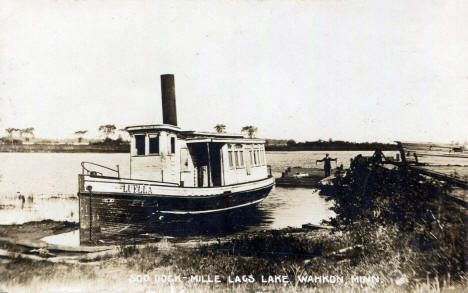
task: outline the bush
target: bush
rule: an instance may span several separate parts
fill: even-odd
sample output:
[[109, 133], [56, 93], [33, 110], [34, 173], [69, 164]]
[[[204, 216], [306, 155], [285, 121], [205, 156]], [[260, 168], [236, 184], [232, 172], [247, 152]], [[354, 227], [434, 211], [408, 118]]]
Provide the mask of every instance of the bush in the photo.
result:
[[0, 143], [2, 144], [15, 145], [19, 145], [23, 144], [23, 141], [21, 139], [17, 139], [11, 138], [3, 137], [1, 138], [0, 139]]
[[426, 178], [405, 168], [395, 169], [388, 169], [378, 165], [373, 165], [362, 162], [357, 157], [345, 176], [334, 179], [333, 186], [333, 196], [335, 203], [332, 209], [336, 214], [336, 218], [325, 222], [333, 226], [336, 230], [346, 232], [355, 244], [363, 245], [362, 256], [366, 255], [366, 260], [385, 261], [397, 264], [395, 269], [420, 277], [426, 277], [426, 272], [436, 275], [458, 275], [465, 272], [466, 268], [464, 257], [464, 221], [466, 217], [465, 213], [444, 198], [445, 194], [450, 191], [449, 186], [436, 180]]

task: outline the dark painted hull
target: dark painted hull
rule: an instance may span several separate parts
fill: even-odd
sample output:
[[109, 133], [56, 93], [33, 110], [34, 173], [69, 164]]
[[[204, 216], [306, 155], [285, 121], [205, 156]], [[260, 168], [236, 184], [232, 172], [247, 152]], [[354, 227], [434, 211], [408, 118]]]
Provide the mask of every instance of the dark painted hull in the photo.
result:
[[158, 229], [165, 229], [161, 225], [170, 225], [176, 222], [198, 221], [204, 221], [208, 218], [224, 214], [245, 210], [254, 207], [267, 197], [273, 186], [273, 184], [261, 188], [235, 193], [225, 193], [213, 196], [187, 197], [148, 196], [113, 194], [97, 194], [79, 193], [80, 215], [80, 239], [82, 243], [96, 242], [97, 239], [103, 239], [132, 234], [158, 231]]
[[142, 213], [146, 215], [161, 214], [193, 214], [220, 212], [257, 203], [267, 197], [273, 186], [272, 184], [264, 187], [235, 193], [227, 192], [218, 195], [208, 196], [175, 197], [167, 196], [162, 196], [154, 195], [150, 196], [142, 195], [127, 195], [110, 193], [106, 194], [101, 193], [97, 194], [82, 193], [78, 193], [80, 199], [88, 199], [92, 196], [92, 200], [102, 203], [103, 207], [120, 206], [119, 211], [123, 211], [127, 207], [129, 212], [134, 212], [138, 211], [138, 214]]

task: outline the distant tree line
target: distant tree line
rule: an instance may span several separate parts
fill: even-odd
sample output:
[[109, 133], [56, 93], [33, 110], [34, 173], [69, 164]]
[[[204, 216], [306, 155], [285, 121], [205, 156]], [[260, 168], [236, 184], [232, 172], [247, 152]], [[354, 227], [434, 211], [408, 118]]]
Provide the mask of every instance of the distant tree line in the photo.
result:
[[[124, 141], [121, 135], [119, 134], [118, 138], [112, 140], [112, 136], [116, 133], [117, 127], [113, 124], [108, 124], [106, 125], [101, 125], [98, 129], [98, 130], [102, 135], [105, 139], [102, 141], [90, 143], [93, 145], [110, 145], [108, 146], [126, 145], [130, 143], [128, 141]], [[118, 129], [119, 133], [125, 131], [125, 129]]]
[[32, 138], [34, 138], [34, 130], [36, 130], [32, 127], [22, 129], [18, 128], [6, 128], [5, 131], [6, 131], [8, 135], [7, 139], [1, 139], [2, 143], [17, 144], [21, 144], [24, 140], [28, 141]]
[[368, 142], [360, 143], [344, 141], [339, 140], [335, 141], [330, 140], [328, 141], [319, 140], [315, 141], [297, 142], [293, 140], [288, 140], [285, 145], [271, 144], [269, 140], [267, 140], [266, 147], [266, 151], [303, 151], [324, 150], [333, 151], [350, 150], [363, 151], [367, 150], [372, 151], [376, 149], [380, 149], [383, 151], [397, 150], [396, 144], [389, 144], [374, 142]]
[[[54, 143], [72, 143], [71, 139], [53, 139], [35, 138], [34, 133], [35, 127], [29, 127], [24, 129], [16, 128], [6, 128], [5, 131], [7, 133], [7, 137], [0, 137], [0, 143], [5, 144], [23, 144], [24, 141], [30, 141], [32, 138], [34, 143], [39, 144], [43, 143], [47, 144]], [[127, 144], [129, 143], [122, 138], [122, 132], [125, 132], [125, 129], [119, 129], [113, 124], [108, 124], [99, 126], [98, 130], [102, 137], [102, 141], [94, 142], [89, 143], [92, 144], [105, 144], [114, 145]], [[73, 134], [77, 139], [79, 143], [83, 142], [85, 137], [88, 133], [88, 130], [76, 130]], [[118, 138], [114, 139], [111, 137], [114, 136], [118, 130]]]
[[[374, 142], [368, 142], [360, 143], [336, 140], [335, 142], [331, 138], [327, 141], [320, 139], [316, 141], [297, 142], [291, 139], [289, 140], [266, 139], [266, 151], [291, 151], [322, 150], [337, 151], [346, 150], [367, 151], [365, 150], [373, 151], [380, 148], [383, 151], [389, 151], [398, 150], [396, 144], [389, 144]], [[251, 125], [241, 127], [241, 133], [245, 134], [250, 138], [255, 138], [258, 131], [258, 128]], [[218, 124], [214, 126], [214, 130], [218, 133], [226, 133], [226, 124]]]
[[[368, 142], [360, 143], [336, 140], [330, 139], [326, 141], [320, 139], [316, 141], [297, 142], [294, 140], [284, 140], [266, 139], [266, 151], [294, 151], [317, 150], [327, 150], [331, 151], [350, 150], [355, 150], [359, 151], [381, 149], [382, 151], [397, 150], [396, 144], [387, 144], [375, 142]], [[8, 138], [0, 138], [1, 143], [18, 144], [22, 144], [23, 140], [29, 141], [32, 138], [34, 138], [34, 127], [29, 127], [24, 129], [14, 128], [8, 128], [4, 130], [8, 133]], [[128, 144], [128, 142], [122, 139], [121, 135], [116, 139], [111, 138], [117, 131], [122, 132], [126, 129], [119, 129], [113, 124], [106, 125], [101, 125], [98, 129], [104, 139], [98, 142], [93, 142], [90, 144], [98, 144], [115, 145]], [[251, 125], [241, 127], [241, 132], [245, 134], [250, 138], [255, 138], [259, 128]], [[73, 133], [81, 144], [84, 137], [88, 132], [88, 130], [78, 130]], [[226, 133], [226, 125], [222, 124], [217, 124], [213, 129], [218, 133]]]

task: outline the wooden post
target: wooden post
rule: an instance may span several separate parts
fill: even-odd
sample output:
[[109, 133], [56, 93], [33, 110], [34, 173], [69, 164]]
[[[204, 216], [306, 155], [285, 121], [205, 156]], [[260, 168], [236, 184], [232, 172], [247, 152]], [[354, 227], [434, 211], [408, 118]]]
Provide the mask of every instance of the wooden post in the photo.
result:
[[91, 190], [89, 190], [89, 241], [92, 242], [92, 215], [92, 197]]
[[401, 156], [401, 159], [404, 164], [406, 164], [407, 163], [406, 158], [405, 152], [403, 147], [401, 143], [402, 142], [397, 142], [398, 148], [400, 152]]
[[211, 159], [210, 152], [209, 143], [206, 143], [207, 148], [208, 162], [208, 186], [211, 187]]

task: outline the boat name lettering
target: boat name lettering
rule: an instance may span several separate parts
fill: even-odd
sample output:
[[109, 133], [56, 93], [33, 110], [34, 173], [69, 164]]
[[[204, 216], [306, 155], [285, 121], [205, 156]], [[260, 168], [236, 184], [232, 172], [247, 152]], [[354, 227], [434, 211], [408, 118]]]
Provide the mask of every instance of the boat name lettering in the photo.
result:
[[134, 193], [147, 194], [151, 194], [152, 192], [151, 186], [150, 185], [140, 184], [136, 184], [124, 183], [123, 185], [122, 183], [122, 188], [123, 192], [128, 193]]

